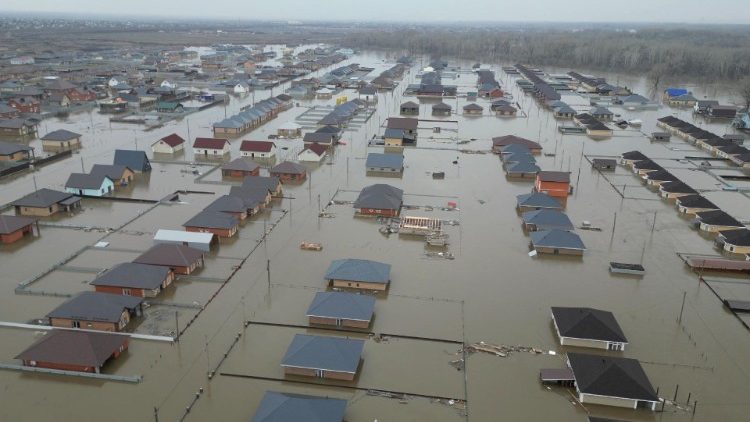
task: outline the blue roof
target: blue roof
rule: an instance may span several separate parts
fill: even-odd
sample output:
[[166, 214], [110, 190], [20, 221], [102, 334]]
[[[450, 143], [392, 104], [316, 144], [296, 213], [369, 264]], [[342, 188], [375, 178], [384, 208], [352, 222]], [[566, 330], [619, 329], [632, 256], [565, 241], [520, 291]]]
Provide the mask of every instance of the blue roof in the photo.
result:
[[369, 168], [373, 167], [376, 168], [387, 168], [400, 170], [403, 169], [403, 162], [404, 158], [403, 155], [399, 154], [373, 153], [369, 153], [367, 157], [366, 163], [366, 167]]
[[341, 259], [332, 261], [324, 277], [325, 279], [330, 280], [334, 279], [341, 280], [388, 284], [390, 281], [390, 275], [391, 265], [370, 260], [356, 259]]
[[339, 372], [356, 373], [364, 346], [364, 340], [359, 340], [337, 337], [296, 334], [283, 357], [281, 365], [300, 368], [315, 369]]
[[517, 197], [517, 206], [532, 207], [543, 208], [558, 209], [562, 208], [561, 204], [557, 200], [550, 196], [545, 193], [537, 192], [532, 193], [519, 195]]
[[353, 320], [362, 321], [371, 321], [374, 312], [375, 297], [370, 295], [365, 295], [342, 292], [317, 292], [307, 311], [307, 316]]
[[540, 210], [529, 211], [522, 213], [522, 218], [525, 224], [533, 224], [539, 229], [547, 230], [548, 229], [573, 230], [575, 228], [567, 215], [559, 211], [555, 210], [542, 209]]
[[506, 168], [506, 172], [510, 174], [513, 173], [536, 173], [540, 171], [540, 168], [533, 162], [520, 162], [516, 162]]
[[568, 231], [552, 229], [554, 230], [545, 230], [532, 232], [529, 234], [532, 243], [534, 247], [542, 247], [562, 249], [576, 249], [585, 250], [585, 246], [580, 238], [577, 234]]
[[135, 171], [139, 172], [150, 171], [151, 169], [150, 163], [145, 152], [140, 150], [121, 150], [119, 149], [115, 151], [113, 164], [126, 166]]
[[315, 422], [342, 422], [347, 402], [342, 399], [267, 391], [263, 397], [251, 422], [298, 422], [302, 421]]
[[688, 94], [689, 91], [686, 89], [669, 87], [671, 88], [667, 88], [664, 92], [670, 97], [674, 97], [686, 94]]
[[501, 153], [504, 154], [516, 154], [520, 153], [523, 154], [531, 154], [531, 152], [529, 148], [523, 145], [519, 144], [511, 144], [501, 148]]

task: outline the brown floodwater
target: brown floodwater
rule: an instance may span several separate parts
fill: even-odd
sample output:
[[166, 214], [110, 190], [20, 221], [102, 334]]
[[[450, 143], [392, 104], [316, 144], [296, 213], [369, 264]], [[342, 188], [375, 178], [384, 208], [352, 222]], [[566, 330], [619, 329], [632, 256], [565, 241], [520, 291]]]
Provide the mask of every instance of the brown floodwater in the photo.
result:
[[[613, 137], [603, 140], [557, 133], [557, 120], [528, 97], [495, 65], [496, 76], [529, 116], [503, 120], [488, 114], [489, 101], [477, 100], [485, 109], [485, 117], [449, 116], [440, 134], [421, 129], [418, 148], [404, 150], [406, 170], [401, 178], [368, 177], [363, 158], [382, 147], [367, 147], [367, 139], [383, 132], [384, 119], [396, 113], [406, 84], [417, 79], [418, 62], [393, 93], [381, 93], [373, 118], [344, 133], [345, 142], [326, 163], [310, 167], [310, 182], [285, 188], [287, 198], [274, 203], [273, 211], [245, 222], [237, 238], [222, 243], [195, 277], [181, 278], [136, 321], [135, 332], [167, 335], [175, 330], [175, 312], [181, 329], [211, 298], [237, 265], [243, 265], [174, 345], [133, 339], [129, 351], [104, 369], [106, 373], [144, 376], [140, 385], [0, 371], [0, 421], [117, 420], [153, 421], [155, 407], [160, 421], [179, 421], [201, 387], [203, 391], [185, 421], [249, 421], [265, 390], [274, 390], [347, 398], [347, 421], [467, 421], [461, 408], [416, 397], [403, 402], [345, 388], [349, 386], [468, 400], [468, 420], [581, 421], [591, 415], [638, 421], [738, 421], [747, 420], [750, 334], [675, 253], [716, 254], [711, 241], [698, 233], [665, 202], [623, 167], [604, 175], [591, 170], [587, 157], [611, 157], [636, 148], [698, 187], [739, 218], [750, 218], [747, 196], [740, 192], [722, 192], [716, 177], [696, 170], [699, 162], [675, 161], [686, 156], [707, 156], [679, 139], [663, 144], [650, 143], [638, 129], [616, 130]], [[70, 294], [86, 289], [98, 270], [129, 260], [150, 246], [155, 230], [177, 228], [216, 196], [189, 193], [178, 203], [158, 205], [84, 200], [82, 213], [54, 220], [72, 227], [44, 227], [40, 236], [0, 250], [0, 321], [22, 322], [41, 318], [65, 298], [13, 294], [15, 286], [79, 251], [74, 259], [31, 285], [29, 290]], [[207, 376], [227, 353], [218, 372], [274, 378], [284, 377], [279, 362], [294, 333], [318, 331], [252, 324], [245, 328], [242, 320], [305, 326], [307, 306], [315, 293], [326, 288], [322, 277], [331, 260], [346, 257], [373, 259], [393, 265], [390, 292], [378, 297], [372, 331], [437, 340], [394, 338], [381, 342], [366, 340], [363, 365], [354, 385], [312, 386], [223, 375]], [[614, 312], [630, 342], [624, 356], [641, 360], [654, 386], [670, 400], [679, 384], [678, 401], [699, 401], [695, 415], [668, 406], [663, 413], [574, 405], [566, 389], [547, 389], [538, 382], [539, 369], [564, 366], [564, 352], [575, 349], [558, 346], [550, 320], [550, 306], [590, 306]], [[542, 170], [571, 170], [575, 187], [565, 210], [577, 227], [585, 220], [603, 231], [578, 231], [588, 249], [583, 258], [528, 257], [528, 242], [515, 209], [515, 195], [530, 192], [531, 183], [507, 180], [495, 154], [461, 154], [457, 149], [489, 150], [492, 137], [508, 133], [540, 141], [549, 156], [537, 157]], [[210, 124], [225, 117], [224, 107], [215, 107], [145, 133], [140, 126], [113, 124], [97, 112], [74, 114], [65, 120], [49, 119], [42, 124], [41, 133], [64, 127], [84, 134], [82, 150], [71, 158], [1, 183], [0, 203], [7, 203], [38, 186], [61, 189], [69, 173], [112, 160], [114, 148], [144, 148], [167, 133], [210, 137]], [[351, 205], [330, 205], [334, 218], [318, 218], [318, 201], [351, 201], [363, 186], [383, 182], [405, 189], [405, 204], [444, 207], [449, 201], [458, 202], [458, 211], [404, 210], [404, 214], [457, 220], [459, 225], [447, 228], [455, 261], [428, 257], [423, 242], [380, 234], [375, 220], [354, 217]], [[123, 195], [157, 200], [178, 189], [227, 193], [230, 187], [215, 170], [196, 182], [190, 148], [182, 155], [159, 160], [148, 177], [139, 176]], [[515, 353], [505, 358], [483, 354], [470, 355], [462, 372], [451, 366], [460, 345], [443, 340], [531, 346], [558, 354]], [[0, 327], [0, 362], [9, 363], [41, 333]], [[312, 106], [332, 105], [333, 101], [305, 101], [241, 139], [262, 139]], [[692, 121], [689, 110], [628, 111], [611, 107], [626, 119], [643, 119], [642, 133], [654, 131], [657, 118], [671, 113]], [[729, 280], [717, 274], [717, 292], [730, 298], [750, 300], [747, 278]], [[638, 262], [642, 259], [647, 272], [643, 279], [611, 275], [608, 270], [609, 261]], [[394, 55], [364, 52], [347, 61], [376, 67], [370, 78], [393, 65]], [[461, 92], [474, 90], [475, 76], [464, 71], [444, 84], [457, 84]], [[605, 74], [644, 94], [647, 84], [643, 78]], [[299, 140], [278, 140], [281, 161], [302, 148]], [[695, 94], [726, 97], [719, 88], [694, 86]], [[320, 253], [299, 250], [300, 241], [322, 242]], [[225, 112], [232, 115], [253, 98], [233, 99]], [[586, 110], [586, 100], [575, 93], [564, 97], [579, 110]], [[700, 123], [720, 135], [729, 130], [725, 123]], [[432, 101], [422, 104], [420, 118], [429, 119]], [[457, 110], [467, 103], [461, 98], [445, 100]], [[681, 324], [677, 322], [684, 292], [687, 296]], [[432, 180], [432, 171], [445, 171], [445, 180]], [[216, 164], [195, 166], [200, 173], [208, 173]], [[232, 158], [238, 157], [239, 142], [232, 142]], [[108, 248], [91, 248], [99, 240], [109, 242]], [[256, 101], [272, 93], [258, 91]], [[458, 146], [455, 139], [475, 140]], [[263, 243], [264, 227], [272, 230]], [[468, 69], [471, 63], [450, 62]], [[238, 332], [243, 335], [229, 352]], [[270, 284], [265, 270], [270, 259]], [[120, 228], [110, 233], [97, 228]], [[355, 91], [341, 93], [354, 99]]]

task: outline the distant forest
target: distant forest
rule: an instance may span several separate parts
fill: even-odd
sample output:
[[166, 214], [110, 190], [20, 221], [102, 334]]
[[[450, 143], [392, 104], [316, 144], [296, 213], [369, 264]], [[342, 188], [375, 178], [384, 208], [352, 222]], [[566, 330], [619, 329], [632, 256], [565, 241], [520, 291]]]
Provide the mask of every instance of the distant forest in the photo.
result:
[[750, 28], [746, 26], [680, 28], [673, 26], [669, 28], [639, 28], [636, 32], [610, 30], [588, 29], [578, 31], [535, 28], [530, 30], [478, 28], [449, 28], [427, 27], [414, 29], [392, 27], [388, 29], [358, 31], [348, 36], [344, 43], [357, 48], [378, 48], [402, 50], [407, 54], [426, 54], [436, 57], [453, 57], [482, 62], [503, 60], [518, 61], [539, 66], [550, 65], [574, 68], [603, 69], [628, 73], [646, 74], [658, 79], [664, 76], [698, 78], [702, 80], [738, 80], [750, 74]]

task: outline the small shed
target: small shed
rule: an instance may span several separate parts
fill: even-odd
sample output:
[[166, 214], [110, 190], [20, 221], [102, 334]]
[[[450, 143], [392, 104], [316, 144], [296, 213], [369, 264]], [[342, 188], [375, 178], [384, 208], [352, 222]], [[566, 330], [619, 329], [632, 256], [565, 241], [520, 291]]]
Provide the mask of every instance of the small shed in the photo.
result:
[[307, 316], [311, 325], [325, 325], [341, 327], [360, 328], [368, 328], [373, 317], [375, 301], [375, 296], [343, 292], [317, 292], [307, 311]]
[[594, 158], [592, 161], [592, 168], [599, 170], [615, 171], [618, 162], [614, 159]]
[[364, 341], [339, 337], [296, 334], [283, 357], [281, 364], [286, 375], [292, 375], [348, 381], [354, 380], [361, 364], [361, 358], [364, 347]]

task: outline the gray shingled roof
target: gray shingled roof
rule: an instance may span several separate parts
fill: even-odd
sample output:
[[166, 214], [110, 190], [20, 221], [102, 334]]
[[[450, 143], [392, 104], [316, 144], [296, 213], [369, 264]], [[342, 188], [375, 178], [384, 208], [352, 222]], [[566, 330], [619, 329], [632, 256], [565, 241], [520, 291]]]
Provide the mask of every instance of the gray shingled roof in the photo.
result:
[[0, 142], [0, 155], [11, 155], [19, 152], [26, 151], [30, 151], [34, 149], [24, 145], [12, 143], [4, 142]]
[[540, 171], [540, 168], [532, 161], [522, 161], [518, 162], [514, 162], [506, 167], [506, 172], [509, 174], [532, 173], [536, 173]]
[[266, 392], [255, 413], [251, 422], [342, 422], [348, 401], [340, 399], [294, 394], [269, 391]]
[[76, 295], [47, 314], [48, 318], [61, 318], [88, 321], [92, 321], [116, 323], [120, 321], [121, 314], [126, 309], [131, 311], [138, 307], [143, 301], [143, 298], [123, 295], [87, 291]]
[[403, 201], [403, 192], [402, 190], [386, 184], [373, 184], [362, 189], [357, 199], [354, 203], [354, 208], [361, 208], [382, 209], [397, 210], [401, 208]]
[[243, 178], [242, 187], [249, 188], [264, 188], [271, 192], [274, 192], [280, 184], [279, 178], [273, 176], [269, 177], [265, 176], [247, 176]]
[[148, 250], [136, 258], [133, 262], [141, 263], [145, 264], [175, 267], [189, 266], [200, 261], [203, 257], [203, 252], [197, 249], [182, 245], [170, 244], [158, 244], [153, 246]]
[[105, 178], [110, 179], [108, 176], [101, 174], [72, 173], [71, 173], [65, 185], [66, 188], [85, 189], [99, 189], [101, 188]]
[[91, 175], [100, 176], [107, 176], [115, 182], [122, 178], [125, 171], [128, 167], [124, 165], [116, 165], [96, 164], [91, 167], [90, 173]]
[[565, 230], [573, 230], [574, 227], [571, 221], [566, 214], [556, 210], [543, 209], [539, 210], [529, 211], [522, 213], [521, 217], [524, 223], [525, 224], [534, 225], [537, 230], [550, 230], [554, 229]]
[[243, 199], [239, 197], [230, 195], [223, 195], [204, 208], [204, 211], [232, 213], [239, 213], [246, 212], [248, 208]]
[[184, 223], [182, 227], [195, 227], [221, 229], [231, 229], [238, 226], [239, 223], [236, 217], [223, 212], [207, 211], [203, 210]]
[[577, 388], [581, 393], [638, 400], [658, 401], [659, 399], [639, 362], [634, 359], [575, 353], [568, 353], [568, 359], [575, 378]]
[[370, 153], [367, 155], [366, 166], [368, 168], [383, 168], [401, 170], [403, 169], [403, 163], [404, 159], [403, 155], [399, 154], [373, 153]]
[[559, 230], [543, 230], [529, 233], [533, 247], [540, 247], [562, 249], [572, 249], [585, 250], [585, 246], [578, 235], [569, 231]]
[[115, 151], [113, 164], [124, 165], [135, 171], [140, 172], [150, 171], [151, 167], [150, 163], [145, 152], [140, 150], [121, 150], [119, 149]]
[[339, 372], [356, 373], [364, 346], [364, 341], [337, 337], [330, 337], [296, 334], [288, 348], [280, 365], [300, 368], [317, 369]]
[[364, 295], [342, 292], [317, 292], [307, 311], [307, 316], [363, 321], [370, 321], [373, 315], [375, 302], [375, 297], [370, 295]]
[[0, 234], [9, 234], [17, 231], [22, 228], [34, 223], [36, 220], [31, 218], [18, 216], [8, 215], [0, 215]]
[[83, 135], [63, 129], [59, 129], [49, 133], [43, 136], [40, 140], [59, 141], [69, 141], [80, 137]]
[[11, 203], [11, 205], [16, 206], [38, 208], [46, 208], [51, 206], [56, 203], [58, 203], [73, 196], [73, 194], [65, 192], [61, 192], [45, 188], [43, 188], [29, 194]]
[[390, 275], [391, 265], [370, 260], [356, 259], [340, 259], [332, 261], [324, 277], [327, 280], [335, 279], [351, 281], [386, 284], [390, 283]]
[[270, 171], [271, 174], [288, 174], [303, 175], [307, 173], [307, 168], [303, 165], [294, 162], [288, 161], [284, 161], [271, 168]]
[[224, 164], [222, 167], [223, 170], [231, 170], [252, 172], [259, 168], [258, 164], [254, 162], [250, 162], [240, 157], [233, 160], [228, 163]]
[[113, 267], [100, 275], [89, 284], [96, 286], [111, 286], [152, 290], [159, 288], [167, 277], [170, 270], [165, 267], [135, 263], [121, 263]]
[[562, 209], [560, 202], [545, 193], [537, 192], [519, 195], [517, 197], [517, 205], [520, 207], [531, 207], [553, 209]]
[[128, 341], [127, 336], [102, 332], [98, 333], [67, 330], [53, 330], [48, 332], [42, 337], [14, 358], [23, 360], [89, 367], [100, 367], [117, 351]]
[[627, 342], [627, 339], [617, 321], [611, 312], [591, 308], [579, 307], [552, 307], [551, 309], [554, 320], [561, 336], [582, 339], [618, 342]]

